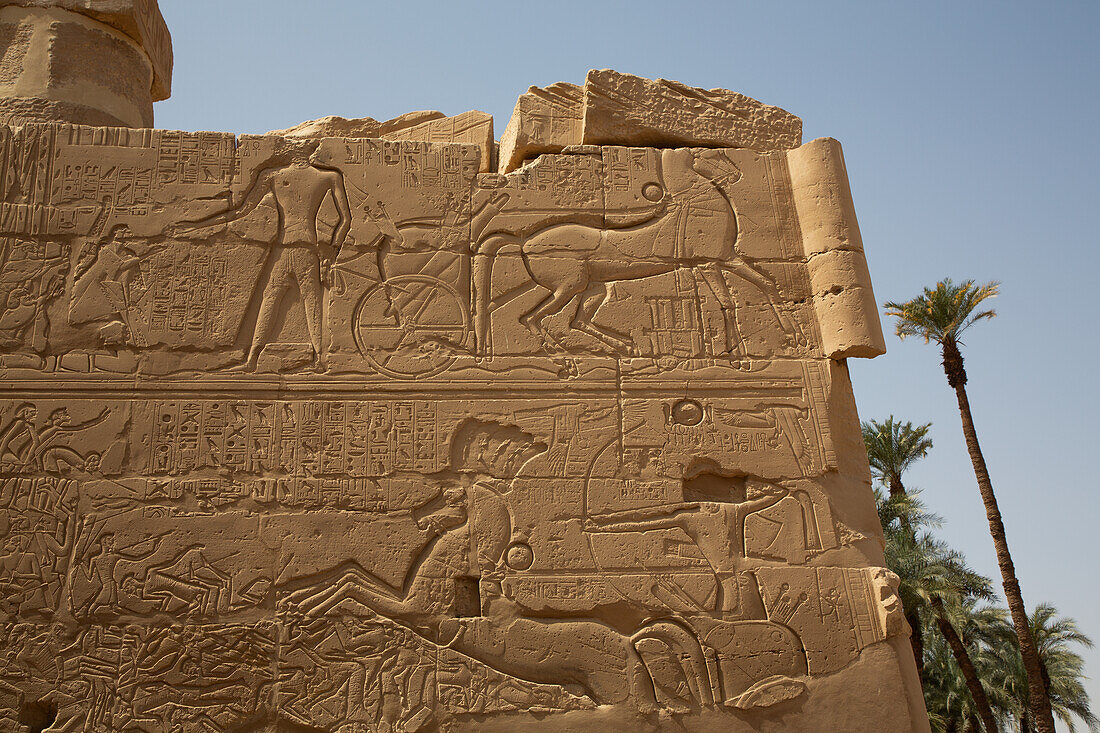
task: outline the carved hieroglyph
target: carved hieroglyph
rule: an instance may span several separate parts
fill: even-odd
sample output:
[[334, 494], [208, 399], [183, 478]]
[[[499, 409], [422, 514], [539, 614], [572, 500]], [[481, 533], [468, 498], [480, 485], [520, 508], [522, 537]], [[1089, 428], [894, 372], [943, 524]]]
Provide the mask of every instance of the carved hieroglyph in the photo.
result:
[[839, 144], [826, 138], [789, 150], [584, 146], [536, 158], [509, 174], [485, 173], [484, 144], [285, 135], [251, 136], [24, 123], [0, 132], [0, 729], [87, 731], [328, 731], [707, 730], [926, 731], [894, 579], [882, 566], [882, 542], [844, 358], [883, 352]]

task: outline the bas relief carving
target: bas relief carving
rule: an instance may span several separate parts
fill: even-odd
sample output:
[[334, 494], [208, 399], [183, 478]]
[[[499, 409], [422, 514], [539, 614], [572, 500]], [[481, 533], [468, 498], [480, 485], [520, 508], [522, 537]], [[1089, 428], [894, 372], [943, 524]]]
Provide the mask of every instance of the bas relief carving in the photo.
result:
[[[758, 730], [800, 720], [805, 730], [839, 730], [844, 688], [880, 701], [874, 730], [920, 730], [904, 710], [908, 678], [893, 645], [907, 633], [881, 555], [881, 541], [845, 368], [829, 334], [851, 325], [819, 304], [807, 241], [847, 214], [804, 196], [818, 169], [843, 170], [838, 145], [826, 139], [792, 149], [570, 146], [505, 173], [492, 173], [479, 144], [337, 138], [305, 139], [29, 124], [0, 130], [0, 721], [15, 731], [41, 712], [61, 731], [414, 731], [583, 727]], [[834, 282], [835, 293], [870, 283]]]

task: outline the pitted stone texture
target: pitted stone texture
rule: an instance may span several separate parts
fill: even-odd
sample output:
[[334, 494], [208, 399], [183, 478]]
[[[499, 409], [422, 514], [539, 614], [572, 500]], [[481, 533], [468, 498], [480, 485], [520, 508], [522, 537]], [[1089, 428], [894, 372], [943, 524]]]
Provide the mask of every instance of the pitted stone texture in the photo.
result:
[[0, 116], [9, 121], [54, 121], [132, 127], [151, 127], [153, 123], [152, 102], [168, 97], [171, 74], [171, 43], [155, 2], [126, 1], [94, 2], [29, 0], [25, 3], [0, 2]]
[[664, 147], [696, 146], [744, 148], [760, 151], [793, 149], [801, 144], [802, 120], [778, 107], [764, 104], [744, 95], [724, 89], [707, 90], [664, 79], [651, 80], [610, 70], [593, 70], [588, 73], [584, 87], [583, 130], [582, 142], [586, 144], [610, 144]]
[[148, 57], [153, 68], [152, 91], [153, 101], [160, 101], [170, 97], [174, 61], [171, 35], [158, 6], [158, 0], [0, 0], [0, 7], [11, 6], [63, 9], [84, 15], [119, 31], [135, 41]]

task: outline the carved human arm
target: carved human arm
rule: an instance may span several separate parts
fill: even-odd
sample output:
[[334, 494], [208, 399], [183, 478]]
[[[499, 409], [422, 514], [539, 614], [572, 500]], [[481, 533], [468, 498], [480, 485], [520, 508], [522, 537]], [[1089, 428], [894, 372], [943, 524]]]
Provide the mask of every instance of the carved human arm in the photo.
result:
[[467, 519], [467, 514], [464, 507], [446, 506], [431, 514], [420, 518], [415, 521], [419, 529], [427, 531], [433, 538], [466, 523]]
[[614, 513], [591, 515], [588, 520], [591, 530], [606, 532], [635, 532], [653, 529], [663, 529], [681, 526], [683, 513], [697, 511], [701, 505], [695, 501], [674, 504], [620, 511]]
[[740, 505], [745, 515], [766, 509], [776, 504], [784, 498], [790, 495], [790, 491], [783, 487], [779, 486], [775, 486], [767, 490], [767, 495], [744, 502]]
[[276, 169], [266, 169], [261, 171], [244, 195], [240, 204], [234, 208], [231, 204], [227, 211], [199, 219], [191, 220], [183, 219], [167, 229], [169, 236], [193, 232], [200, 229], [227, 223], [245, 217], [255, 209], [261, 202], [266, 194], [271, 191], [271, 177]]
[[350, 231], [352, 222], [352, 214], [349, 199], [342, 175], [337, 172], [333, 172], [332, 197], [339, 216], [339, 221], [332, 235], [331, 245], [335, 258], [339, 253]]
[[[126, 548], [116, 550], [117, 555], [127, 560], [134, 561], [141, 561], [153, 556], [159, 551], [164, 535], [157, 535], [145, 539]], [[152, 542], [152, 547], [147, 551], [137, 549]]]

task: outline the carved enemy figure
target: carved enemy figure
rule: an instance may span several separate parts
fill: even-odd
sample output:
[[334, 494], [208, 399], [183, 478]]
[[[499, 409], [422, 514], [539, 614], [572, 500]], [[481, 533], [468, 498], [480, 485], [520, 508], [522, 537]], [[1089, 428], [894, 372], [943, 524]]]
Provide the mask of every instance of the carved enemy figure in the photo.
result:
[[653, 529], [679, 528], [693, 540], [717, 575], [719, 595], [715, 604], [716, 609], [726, 617], [766, 619], [762, 602], [755, 587], [746, 593], [742, 592], [743, 579], [738, 574], [738, 564], [745, 554], [744, 532], [746, 516], [773, 506], [790, 494], [784, 487], [753, 481], [745, 490], [746, 497], [741, 501], [708, 501], [690, 502], [590, 516], [591, 532], [642, 532]]
[[68, 265], [68, 252], [60, 245], [52, 244], [41, 246], [34, 242], [0, 236], [0, 352], [14, 351], [22, 345], [36, 352], [45, 352], [49, 339], [50, 324], [48, 308], [53, 299], [62, 294], [65, 288], [65, 275]]

